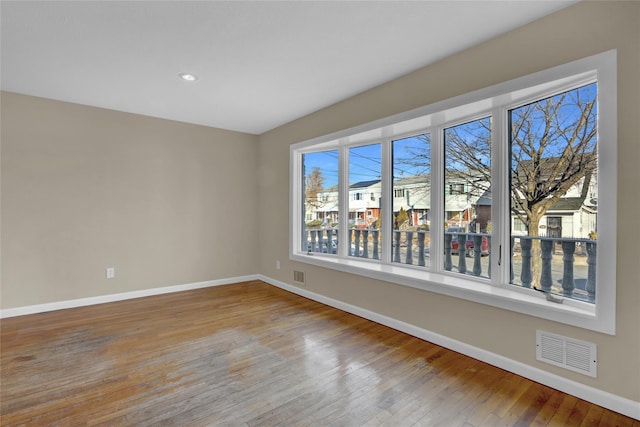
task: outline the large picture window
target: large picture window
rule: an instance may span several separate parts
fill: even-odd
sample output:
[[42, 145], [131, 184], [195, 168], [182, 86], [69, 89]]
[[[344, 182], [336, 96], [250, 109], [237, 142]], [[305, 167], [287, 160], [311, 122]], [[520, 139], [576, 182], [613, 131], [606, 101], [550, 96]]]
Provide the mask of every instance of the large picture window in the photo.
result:
[[347, 131], [292, 145], [292, 259], [459, 297], [612, 334], [615, 329], [615, 293], [616, 119], [615, 52], [608, 52], [418, 109], [354, 131]]

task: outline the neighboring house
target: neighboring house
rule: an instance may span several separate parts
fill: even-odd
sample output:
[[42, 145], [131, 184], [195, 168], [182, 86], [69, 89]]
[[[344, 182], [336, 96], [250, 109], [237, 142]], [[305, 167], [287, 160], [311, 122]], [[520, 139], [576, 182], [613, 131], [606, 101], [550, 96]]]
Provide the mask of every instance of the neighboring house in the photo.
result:
[[[541, 219], [538, 232], [540, 236], [576, 238], [589, 238], [591, 233], [596, 231], [597, 221], [597, 174], [583, 178], [570, 188], [568, 192], [552, 206]], [[526, 235], [527, 231], [525, 226], [516, 215], [512, 215], [512, 235]]]
[[305, 222], [316, 221], [321, 221], [326, 224], [337, 223], [338, 219], [338, 209], [339, 203], [337, 186], [333, 186], [323, 191], [318, 193], [316, 200], [305, 199]]
[[[455, 171], [448, 173], [445, 179], [445, 217], [448, 227], [462, 227], [467, 228], [474, 220], [478, 215], [479, 202], [488, 191], [489, 183], [484, 180], [481, 174], [471, 172], [472, 171]], [[487, 221], [490, 219], [490, 200], [489, 203], [488, 215], [478, 231], [486, 232]]]
[[[349, 226], [367, 227], [374, 223], [379, 218], [380, 208], [381, 187], [380, 180], [372, 180], [354, 183], [350, 185], [349, 192]], [[326, 225], [333, 225], [338, 222], [339, 202], [339, 195], [337, 186], [333, 186], [323, 191], [318, 193], [317, 199], [305, 201], [305, 218], [306, 222], [313, 221], [321, 221]]]
[[[587, 238], [596, 231], [597, 219], [597, 170], [588, 172], [566, 191], [546, 212], [539, 222], [538, 235], [550, 237]], [[548, 178], [560, 159], [554, 158], [547, 158], [539, 166], [540, 170], [538, 180], [546, 183], [543, 187], [549, 187]], [[525, 224], [513, 213], [512, 218], [512, 234], [521, 235], [528, 234]], [[515, 179], [522, 179], [526, 169], [531, 166], [531, 162], [522, 162], [517, 170]], [[595, 156], [586, 155], [580, 167], [592, 167], [596, 160]], [[560, 176], [555, 181], [560, 182]]]
[[[577, 182], [547, 212], [542, 218], [539, 225], [539, 235], [553, 237], [588, 238], [590, 234], [596, 230], [597, 218], [597, 174], [593, 173]], [[445, 216], [450, 227], [471, 227], [476, 229], [470, 231], [487, 232], [491, 217], [491, 190], [482, 190], [489, 185], [478, 182], [471, 184], [469, 180], [457, 179], [453, 175], [446, 178], [445, 205]], [[426, 175], [417, 175], [393, 180], [393, 208], [394, 214], [404, 209], [409, 216], [409, 225], [417, 227], [429, 223], [430, 201], [430, 177]], [[381, 180], [370, 180], [353, 183], [349, 188], [349, 227], [372, 227], [380, 216], [381, 202]], [[306, 206], [306, 221], [321, 221], [327, 225], [338, 223], [338, 188], [334, 186], [318, 194], [317, 200], [309, 201]], [[527, 231], [523, 222], [513, 213], [512, 218], [512, 235], [526, 235]]]
[[[538, 234], [540, 236], [574, 238], [588, 238], [596, 231], [597, 219], [597, 170], [586, 175], [568, 189], [564, 195], [548, 209], [546, 213], [540, 220]], [[472, 227], [474, 231], [487, 232], [491, 217], [491, 194], [488, 183], [479, 179], [456, 179], [453, 175], [446, 178], [445, 198], [446, 217], [450, 226]], [[516, 214], [512, 214], [511, 229], [513, 235], [528, 235], [525, 225]], [[551, 171], [557, 163], [558, 159], [554, 158], [545, 159], [541, 167], [541, 180], [547, 180]], [[521, 162], [522, 167], [516, 173], [520, 174], [520, 180], [524, 175], [524, 169], [530, 166], [530, 162]], [[463, 171], [459, 171], [455, 174], [459, 177], [474, 175]], [[585, 157], [587, 163], [594, 161], [596, 157]]]
[[401, 208], [405, 210], [409, 217], [408, 226], [420, 226], [425, 224], [429, 224], [430, 198], [431, 194], [430, 189], [430, 175], [414, 175], [408, 177], [395, 179], [393, 185], [393, 208], [394, 214], [398, 213]]
[[[395, 214], [402, 208], [410, 215], [410, 224], [417, 226], [428, 223], [428, 216], [430, 205], [429, 177], [423, 175], [399, 179], [394, 182], [394, 193], [393, 208]], [[380, 217], [381, 203], [381, 180], [358, 181], [349, 186], [349, 225], [357, 227], [372, 227]], [[338, 207], [339, 203], [338, 188], [334, 186], [318, 194], [317, 199], [307, 200], [305, 204], [306, 214], [305, 218], [306, 222], [315, 221], [321, 221], [326, 224], [335, 224], [338, 220]]]
[[489, 232], [489, 227], [491, 219], [491, 193], [488, 189], [476, 201], [474, 205], [475, 213], [475, 224], [477, 224], [477, 228], [474, 230], [470, 230], [473, 232], [478, 232], [485, 233]]
[[381, 185], [381, 180], [376, 180], [362, 181], [349, 185], [349, 226], [361, 228], [372, 227], [378, 219], [380, 215]]

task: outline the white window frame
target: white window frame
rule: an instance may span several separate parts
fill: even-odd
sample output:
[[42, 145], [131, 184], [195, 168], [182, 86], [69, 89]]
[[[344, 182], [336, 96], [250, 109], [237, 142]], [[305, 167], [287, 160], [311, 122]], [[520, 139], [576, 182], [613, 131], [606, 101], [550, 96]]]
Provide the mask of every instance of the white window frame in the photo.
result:
[[[290, 260], [301, 262], [430, 291], [608, 334], [615, 334], [616, 265], [617, 155], [617, 84], [616, 51], [612, 50], [549, 69], [352, 128], [290, 145]], [[508, 146], [507, 114], [509, 109], [590, 83], [598, 80], [598, 195], [599, 203], [598, 222], [597, 291], [596, 304], [567, 299], [561, 304], [548, 301], [540, 292], [509, 284], [509, 262], [498, 263], [498, 256], [491, 256], [492, 278], [484, 279], [444, 271], [442, 263], [444, 239], [442, 235], [433, 235], [431, 241], [431, 260], [429, 269], [391, 263], [387, 238], [383, 240], [381, 261], [350, 257], [348, 239], [339, 240], [338, 255], [302, 252], [301, 247], [303, 227], [302, 207], [303, 201], [302, 154], [335, 149], [340, 151], [340, 229], [347, 230], [348, 184], [348, 147], [379, 141], [382, 145], [383, 164], [382, 173], [382, 216], [391, 209], [391, 182], [391, 141], [412, 134], [431, 133], [431, 230], [437, 230], [444, 221], [442, 163], [444, 154], [441, 145], [443, 129], [487, 115], [492, 115], [492, 147]], [[508, 179], [509, 163], [508, 148], [492, 149], [493, 188], [492, 195], [493, 241], [505, 248], [509, 247], [511, 219], [507, 198], [510, 194]], [[390, 222], [383, 221], [381, 234], [390, 236]]]

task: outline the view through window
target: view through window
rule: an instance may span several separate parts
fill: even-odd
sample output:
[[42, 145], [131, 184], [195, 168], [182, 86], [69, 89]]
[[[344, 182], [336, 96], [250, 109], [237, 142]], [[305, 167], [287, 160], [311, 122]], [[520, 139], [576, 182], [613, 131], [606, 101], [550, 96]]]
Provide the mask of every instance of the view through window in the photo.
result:
[[431, 135], [426, 133], [392, 141], [393, 180], [392, 184], [394, 196], [392, 202], [393, 209], [392, 228], [393, 236], [391, 245], [393, 262], [426, 267], [430, 267], [430, 223], [429, 212], [431, 208], [430, 198], [431, 150]]
[[489, 260], [492, 225], [491, 218], [491, 183], [492, 179], [491, 158], [491, 117], [487, 117], [444, 129], [444, 177], [445, 187], [451, 190], [444, 194], [445, 229], [444, 236], [444, 270], [482, 277], [490, 277], [490, 264]]
[[[447, 286], [447, 293], [509, 309], [516, 309], [581, 326], [588, 322], [597, 330], [610, 331], [614, 325], [615, 293], [615, 178], [615, 55], [607, 53], [541, 73], [538, 80], [527, 78], [497, 86], [492, 97], [454, 104], [443, 110], [427, 108], [428, 113], [336, 138], [292, 147], [292, 168], [303, 173], [293, 176], [292, 187], [302, 198], [293, 197], [293, 223], [297, 225], [292, 237], [300, 248], [292, 253], [293, 259], [437, 291]], [[301, 255], [320, 255], [311, 261]]]
[[304, 201], [302, 207], [304, 211], [304, 220], [302, 229], [301, 250], [307, 252], [316, 252], [332, 254], [337, 254], [338, 229], [340, 209], [339, 210], [338, 183], [339, 157], [338, 149], [306, 154], [302, 158], [303, 178], [303, 187]]
[[512, 224], [522, 224], [511, 229], [511, 283], [526, 287], [534, 287], [542, 291], [593, 302], [596, 297], [596, 271], [598, 198], [597, 175], [597, 121], [597, 83], [592, 83], [509, 110], [511, 163], [510, 178]]

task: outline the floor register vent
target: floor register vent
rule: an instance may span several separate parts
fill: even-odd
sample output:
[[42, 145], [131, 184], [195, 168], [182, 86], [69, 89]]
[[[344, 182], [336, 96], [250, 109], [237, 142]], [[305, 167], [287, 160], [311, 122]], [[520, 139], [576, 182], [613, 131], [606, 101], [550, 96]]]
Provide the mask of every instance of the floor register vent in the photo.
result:
[[536, 343], [536, 359], [545, 362], [596, 378], [597, 364], [596, 344], [577, 340], [563, 336], [537, 330]]

